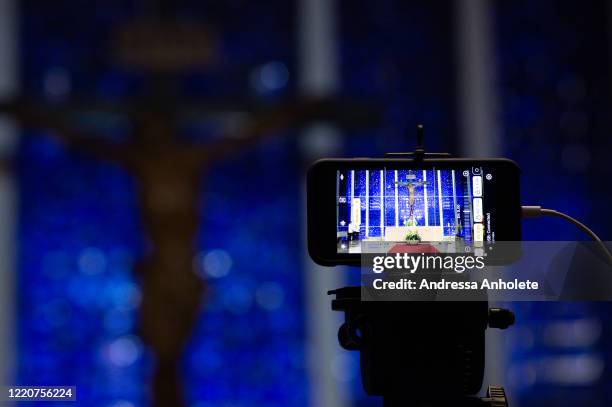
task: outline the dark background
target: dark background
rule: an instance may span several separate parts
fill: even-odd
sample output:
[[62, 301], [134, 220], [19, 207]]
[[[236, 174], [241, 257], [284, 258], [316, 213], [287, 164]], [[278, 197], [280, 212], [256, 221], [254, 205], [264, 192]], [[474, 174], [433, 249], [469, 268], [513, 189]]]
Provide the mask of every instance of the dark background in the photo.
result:
[[[79, 405], [125, 407], [147, 405], [152, 356], [134, 332], [140, 291], [131, 269], [147, 245], [141, 236], [138, 204], [133, 178], [118, 167], [69, 150], [36, 132], [23, 132], [12, 170], [19, 189], [16, 382], [20, 384], [74, 384], [79, 388]], [[202, 222], [195, 262], [211, 288], [182, 366], [190, 406], [311, 406], [312, 383], [306, 360], [307, 349], [305, 285], [302, 184], [308, 157], [298, 131], [284, 131], [273, 138], [215, 165], [203, 186]], [[541, 1], [492, 1], [489, 18], [494, 55], [493, 93], [499, 107], [495, 118], [502, 140], [499, 155], [514, 159], [522, 168], [522, 202], [562, 210], [582, 220], [603, 238], [610, 238], [612, 107], [612, 8], [606, 1]], [[379, 126], [343, 131], [335, 156], [375, 156], [412, 148], [414, 125], [424, 122], [428, 150], [462, 152], [458, 63], [464, 56], [457, 46], [456, 13], [462, 2], [379, 1], [337, 1], [338, 96], [377, 103], [384, 118]], [[112, 31], [147, 10], [144, 1], [24, 1], [19, 3], [19, 71], [21, 93], [51, 104], [82, 98], [111, 104], [143, 94], [146, 86], [142, 73], [117, 66], [112, 59]], [[610, 307], [605, 303], [520, 304], [512, 304], [519, 322], [509, 331], [500, 355], [513, 406], [608, 406], [611, 400], [607, 392], [612, 375]], [[205, 24], [217, 35], [220, 56], [214, 65], [179, 74], [180, 100], [222, 100], [268, 103], [294, 99], [299, 92], [297, 44], [298, 9], [294, 1], [179, 1], [171, 10], [178, 19]], [[555, 219], [542, 219], [523, 223], [526, 240], [579, 240], [585, 237], [568, 224]], [[378, 405], [360, 390], [357, 355], [351, 355], [335, 370], [353, 405]], [[83, 126], [120, 141], [129, 130], [129, 122], [87, 114], [79, 119]], [[204, 141], [216, 135], [216, 120], [184, 126], [177, 136]]]

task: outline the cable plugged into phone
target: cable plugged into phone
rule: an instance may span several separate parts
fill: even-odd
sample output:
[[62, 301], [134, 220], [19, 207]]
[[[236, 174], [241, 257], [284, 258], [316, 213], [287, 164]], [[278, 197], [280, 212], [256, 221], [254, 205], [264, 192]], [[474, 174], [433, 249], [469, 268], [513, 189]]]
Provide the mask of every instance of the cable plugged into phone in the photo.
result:
[[562, 218], [576, 226], [592, 238], [596, 242], [597, 242], [605, 256], [609, 264], [612, 265], [612, 254], [601, 239], [588, 227], [574, 218], [564, 213], [551, 209], [542, 208], [541, 206], [522, 206], [522, 218], [535, 218], [543, 216], [550, 216]]

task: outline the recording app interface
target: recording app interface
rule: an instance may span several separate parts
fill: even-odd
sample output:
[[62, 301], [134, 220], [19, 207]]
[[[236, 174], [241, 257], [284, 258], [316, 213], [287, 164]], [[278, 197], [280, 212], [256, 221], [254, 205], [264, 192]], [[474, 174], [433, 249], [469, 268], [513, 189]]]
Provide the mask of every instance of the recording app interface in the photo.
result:
[[337, 253], [361, 253], [363, 244], [370, 242], [397, 242], [404, 245], [418, 245], [420, 251], [429, 242], [433, 252], [442, 245], [453, 248], [445, 251], [468, 251], [473, 247], [482, 246], [482, 242], [495, 242], [493, 211], [487, 205], [487, 191], [492, 198], [494, 174], [482, 167], [468, 167], [459, 169], [437, 168], [402, 170], [404, 169], [337, 170]]

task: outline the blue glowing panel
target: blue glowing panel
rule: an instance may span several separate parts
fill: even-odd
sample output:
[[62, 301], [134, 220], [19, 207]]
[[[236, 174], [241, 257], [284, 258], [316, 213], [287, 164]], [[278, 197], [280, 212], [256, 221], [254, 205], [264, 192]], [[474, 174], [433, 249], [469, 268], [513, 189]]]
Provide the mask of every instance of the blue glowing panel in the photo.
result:
[[427, 215], [428, 221], [428, 225], [431, 226], [439, 225], [439, 205], [438, 196], [437, 179], [436, 174], [434, 170], [426, 170], [423, 178], [426, 183], [424, 188], [427, 195], [428, 211]]
[[384, 175], [385, 179], [385, 184], [384, 188], [385, 192], [385, 226], [397, 226], [396, 221], [396, 215], [398, 216], [395, 205], [396, 199], [395, 175], [395, 171], [385, 171]]
[[441, 193], [441, 203], [442, 213], [441, 226], [443, 226], [444, 235], [449, 236], [454, 234], [454, 217], [453, 194], [452, 184], [449, 170], [439, 170], [436, 176], [440, 185], [439, 189]]
[[[424, 185], [416, 185], [414, 191], [415, 196], [414, 209], [414, 213], [415, 225], [420, 226], [425, 226], [425, 206], [424, 189]], [[421, 177], [418, 182], [423, 182]]]
[[408, 194], [408, 189], [401, 184], [402, 182], [406, 182], [408, 171], [406, 170], [397, 170], [397, 179], [398, 187], [397, 189], [398, 203], [397, 207], [398, 213], [399, 226], [407, 226], [411, 218], [409, 216]]
[[383, 171], [370, 171], [369, 176], [368, 219], [368, 236], [373, 237], [380, 237], [382, 233], [381, 223], [383, 218], [383, 213], [381, 189], [384, 186], [380, 179], [384, 177]]

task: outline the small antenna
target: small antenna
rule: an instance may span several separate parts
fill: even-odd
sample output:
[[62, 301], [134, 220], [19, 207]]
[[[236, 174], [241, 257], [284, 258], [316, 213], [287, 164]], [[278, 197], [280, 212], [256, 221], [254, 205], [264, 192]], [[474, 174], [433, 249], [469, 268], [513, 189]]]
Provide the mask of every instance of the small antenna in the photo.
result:
[[423, 124], [418, 124], [417, 127], [417, 149], [419, 149], [423, 148], [424, 132], [424, 128]]
[[423, 124], [418, 124], [416, 128], [417, 134], [416, 132], [417, 142], [414, 152], [415, 160], [422, 160], [425, 153], [424, 146], [424, 128]]
[[416, 139], [417, 143], [413, 152], [406, 152], [386, 153], [384, 157], [401, 158], [411, 158], [416, 161], [421, 161], [434, 158], [447, 158], [451, 155], [447, 153], [426, 153], [424, 147], [424, 125], [419, 123], [416, 127]]

